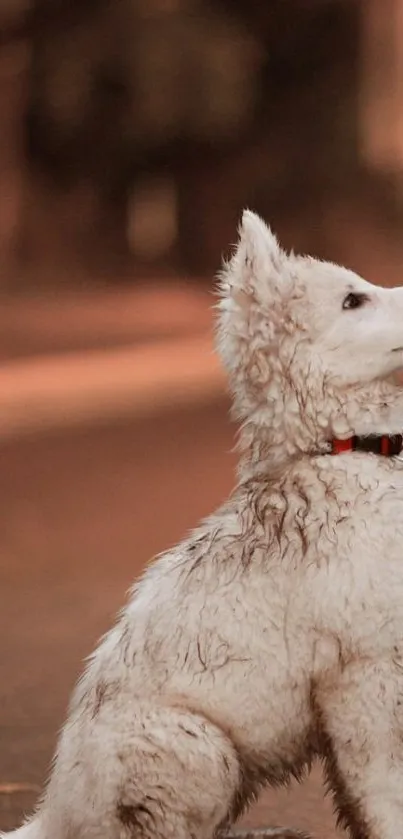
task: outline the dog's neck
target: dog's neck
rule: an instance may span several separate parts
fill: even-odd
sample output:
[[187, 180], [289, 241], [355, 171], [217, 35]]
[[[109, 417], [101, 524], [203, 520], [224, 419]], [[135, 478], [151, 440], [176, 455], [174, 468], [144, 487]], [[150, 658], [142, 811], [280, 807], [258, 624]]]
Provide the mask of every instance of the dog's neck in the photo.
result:
[[280, 468], [300, 457], [332, 454], [333, 440], [351, 441], [355, 438], [393, 437], [403, 432], [403, 390], [385, 382], [378, 382], [364, 387], [353, 387], [342, 398], [337, 391], [319, 390], [315, 393], [306, 393], [299, 396], [292, 391], [284, 389], [277, 399], [271, 414], [270, 424], [264, 424], [265, 411], [257, 410], [247, 418], [241, 429], [238, 448], [241, 454], [239, 472], [241, 479]]

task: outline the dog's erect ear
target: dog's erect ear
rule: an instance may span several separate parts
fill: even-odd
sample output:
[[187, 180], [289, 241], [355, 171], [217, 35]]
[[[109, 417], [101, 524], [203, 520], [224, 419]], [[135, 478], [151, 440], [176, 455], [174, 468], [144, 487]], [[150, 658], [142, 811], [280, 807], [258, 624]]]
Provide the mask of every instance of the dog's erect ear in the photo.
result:
[[281, 280], [281, 270], [285, 255], [279, 245], [275, 235], [260, 217], [249, 210], [244, 210], [239, 230], [239, 238], [235, 253], [223, 272], [222, 279], [222, 292], [224, 296], [231, 296], [241, 305], [247, 303], [247, 299], [253, 299], [261, 303], [269, 302], [274, 290], [278, 291]]
[[239, 232], [239, 238], [235, 253], [229, 263], [225, 265], [220, 277], [219, 291], [220, 301], [218, 306], [219, 312], [217, 327], [217, 346], [224, 364], [229, 371], [242, 367], [249, 370], [249, 378], [253, 360], [251, 356], [256, 356], [259, 343], [261, 343], [266, 356], [277, 329], [283, 329], [283, 309], [281, 302], [287, 283], [287, 257], [280, 247], [275, 236], [261, 218], [247, 209], [243, 214]]
[[249, 210], [244, 210], [239, 230], [239, 241], [236, 255], [243, 264], [244, 268], [254, 269], [257, 275], [266, 274], [270, 272], [270, 267], [278, 267], [278, 263], [282, 253], [276, 237], [266, 223], [255, 213]]

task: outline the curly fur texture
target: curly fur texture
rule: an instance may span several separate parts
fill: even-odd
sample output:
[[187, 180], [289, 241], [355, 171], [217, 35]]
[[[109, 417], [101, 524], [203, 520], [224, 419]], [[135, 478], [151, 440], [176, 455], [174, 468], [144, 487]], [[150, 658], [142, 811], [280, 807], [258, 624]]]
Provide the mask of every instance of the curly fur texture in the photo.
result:
[[[179, 545], [156, 560], [136, 585], [116, 625], [95, 651], [75, 692], [57, 750], [49, 783], [33, 819], [13, 834], [13, 839], [208, 839], [224, 833], [266, 784], [280, 784], [308, 769], [314, 755], [323, 758], [340, 818], [356, 839], [394, 839], [402, 833], [403, 807], [403, 466], [399, 461], [357, 452], [331, 457], [328, 440], [354, 434], [399, 433], [403, 425], [403, 389], [391, 382], [391, 375], [403, 366], [403, 289], [387, 290], [370, 285], [355, 274], [337, 266], [283, 252], [268, 227], [255, 214], [245, 212], [234, 257], [221, 274], [217, 341], [229, 378], [236, 418], [241, 420], [239, 482], [228, 502]], [[259, 835], [287, 839], [296, 833], [272, 829]], [[355, 294], [361, 306], [346, 308], [346, 295]]]

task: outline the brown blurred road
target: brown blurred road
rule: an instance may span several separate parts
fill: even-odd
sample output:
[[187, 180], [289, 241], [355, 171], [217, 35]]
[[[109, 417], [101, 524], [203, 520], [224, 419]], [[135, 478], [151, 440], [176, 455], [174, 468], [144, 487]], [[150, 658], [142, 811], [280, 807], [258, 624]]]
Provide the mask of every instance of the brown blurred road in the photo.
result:
[[[63, 719], [68, 696], [81, 667], [82, 658], [91, 651], [99, 635], [108, 628], [117, 609], [122, 605], [126, 589], [152, 555], [172, 544], [221, 501], [231, 487], [234, 459], [230, 452], [234, 433], [226, 418], [225, 403], [101, 427], [67, 430], [0, 444], [1, 483], [0, 490], [0, 786], [0, 828], [13, 827], [34, 802], [34, 791], [6, 791], [5, 783], [42, 784], [55, 745], [57, 731]], [[319, 837], [335, 836], [330, 801], [324, 802], [319, 770], [300, 788], [266, 794], [250, 815], [249, 823], [287, 822], [312, 831]]]
[[224, 392], [224, 377], [217, 358], [213, 352], [212, 292], [183, 282], [168, 284], [138, 284], [133, 288], [79, 292], [65, 291], [56, 295], [0, 295], [0, 439], [76, 425], [117, 420], [163, 409], [210, 401]]

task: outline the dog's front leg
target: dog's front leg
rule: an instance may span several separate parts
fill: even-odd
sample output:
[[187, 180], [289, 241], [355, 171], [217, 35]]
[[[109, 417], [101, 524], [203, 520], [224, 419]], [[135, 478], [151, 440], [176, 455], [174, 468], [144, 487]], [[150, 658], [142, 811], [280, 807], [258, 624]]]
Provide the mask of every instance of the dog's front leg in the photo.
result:
[[316, 686], [313, 700], [317, 718], [320, 747], [326, 766], [328, 781], [333, 791], [340, 822], [349, 829], [354, 839], [396, 839], [403, 836], [403, 665], [392, 652], [389, 661], [358, 661], [347, 664], [336, 686]]

